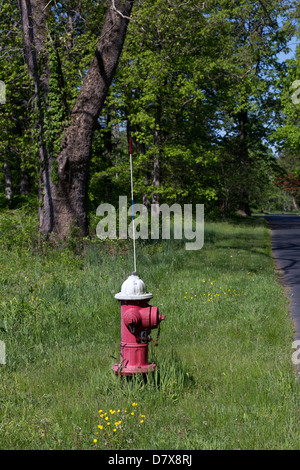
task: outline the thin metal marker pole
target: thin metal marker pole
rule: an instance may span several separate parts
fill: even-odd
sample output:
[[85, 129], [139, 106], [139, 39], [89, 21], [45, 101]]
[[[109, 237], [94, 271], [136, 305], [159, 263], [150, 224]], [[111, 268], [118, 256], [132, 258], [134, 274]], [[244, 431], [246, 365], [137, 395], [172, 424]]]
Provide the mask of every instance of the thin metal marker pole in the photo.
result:
[[134, 260], [134, 271], [136, 274], [136, 256], [135, 237], [135, 228], [134, 211], [134, 207], [133, 188], [133, 174], [132, 155], [131, 136], [129, 136], [130, 157], [130, 162], [131, 182], [131, 192], [132, 212], [132, 218], [133, 236], [133, 240]]

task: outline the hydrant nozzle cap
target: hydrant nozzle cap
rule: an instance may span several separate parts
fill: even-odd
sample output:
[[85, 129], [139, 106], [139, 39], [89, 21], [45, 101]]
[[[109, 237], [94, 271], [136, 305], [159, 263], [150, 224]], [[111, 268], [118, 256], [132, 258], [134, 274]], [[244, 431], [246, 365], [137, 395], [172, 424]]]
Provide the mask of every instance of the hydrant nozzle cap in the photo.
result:
[[146, 292], [146, 288], [145, 284], [134, 271], [122, 285], [121, 292], [115, 295], [116, 300], [140, 300], [149, 299], [153, 297], [152, 293]]

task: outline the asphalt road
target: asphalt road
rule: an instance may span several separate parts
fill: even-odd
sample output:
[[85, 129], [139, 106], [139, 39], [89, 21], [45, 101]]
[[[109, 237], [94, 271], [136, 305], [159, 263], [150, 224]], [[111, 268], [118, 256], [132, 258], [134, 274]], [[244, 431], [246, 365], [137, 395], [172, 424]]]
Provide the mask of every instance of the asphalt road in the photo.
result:
[[284, 215], [268, 215], [264, 217], [268, 222], [272, 232], [272, 250], [275, 261], [278, 268], [282, 273], [282, 280], [284, 285], [288, 287], [287, 294], [290, 300], [290, 309], [295, 328], [295, 340], [300, 340], [300, 217], [296, 215]]

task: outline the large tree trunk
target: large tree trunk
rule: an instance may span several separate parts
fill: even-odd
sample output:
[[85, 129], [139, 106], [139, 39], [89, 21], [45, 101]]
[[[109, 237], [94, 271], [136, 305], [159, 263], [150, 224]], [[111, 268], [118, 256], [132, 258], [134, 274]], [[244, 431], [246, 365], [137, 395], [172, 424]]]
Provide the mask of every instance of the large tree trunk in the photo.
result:
[[293, 197], [292, 200], [293, 205], [295, 210], [298, 211], [299, 209], [299, 207], [295, 197]]
[[[68, 235], [73, 226], [77, 226], [81, 234], [86, 235], [88, 230], [86, 201], [87, 197], [87, 185], [91, 153], [93, 132], [98, 118], [103, 106], [117, 66], [124, 42], [130, 14], [134, 0], [111, 0], [110, 6], [106, 16], [93, 61], [83, 83], [71, 114], [68, 127], [64, 130], [60, 153], [57, 158], [57, 181], [55, 185], [51, 182], [49, 169], [51, 164], [49, 155], [45, 166], [46, 170], [45, 178], [41, 179], [42, 189], [46, 188], [50, 192], [49, 203], [49, 210], [43, 204], [44, 218], [40, 213], [40, 227], [42, 232], [47, 233], [54, 232], [62, 238]], [[28, 65], [37, 87], [40, 81], [37, 65], [35, 43], [35, 35], [40, 33], [31, 26], [32, 19], [37, 18], [36, 23], [41, 17], [41, 31], [46, 32], [45, 25], [45, 7], [44, 3], [48, 4], [47, 0], [19, 0], [22, 19], [25, 46]], [[46, 147], [41, 144], [41, 152], [45, 163]]]
[[[54, 232], [62, 237], [68, 234], [71, 227], [76, 224], [84, 236], [88, 230], [86, 209], [87, 187], [93, 133], [97, 120], [102, 109], [118, 63], [125, 39], [129, 16], [133, 5], [133, 0], [129, 1], [115, 0], [108, 11], [94, 58], [83, 84], [71, 114], [70, 126], [66, 129], [62, 145], [62, 150], [58, 158], [58, 183], [53, 197], [55, 210], [54, 225]], [[117, 10], [113, 9], [113, 4]]]
[[21, 195], [28, 195], [30, 191], [29, 177], [27, 172], [23, 169], [21, 168], [19, 169], [20, 173], [19, 189]]

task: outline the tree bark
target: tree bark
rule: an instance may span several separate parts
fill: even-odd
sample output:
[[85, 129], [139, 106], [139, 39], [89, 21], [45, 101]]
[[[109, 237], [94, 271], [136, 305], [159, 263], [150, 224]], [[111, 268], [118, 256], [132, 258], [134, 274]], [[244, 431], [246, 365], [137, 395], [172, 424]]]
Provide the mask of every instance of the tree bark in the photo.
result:
[[298, 211], [299, 209], [297, 202], [294, 196], [292, 199], [292, 202], [295, 210]]
[[19, 185], [20, 195], [28, 195], [30, 191], [29, 178], [29, 177], [27, 173], [24, 169], [21, 168], [19, 171], [20, 171], [20, 178]]

